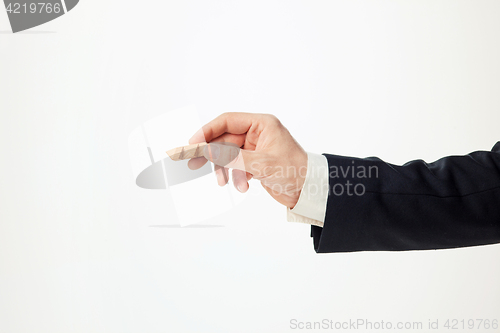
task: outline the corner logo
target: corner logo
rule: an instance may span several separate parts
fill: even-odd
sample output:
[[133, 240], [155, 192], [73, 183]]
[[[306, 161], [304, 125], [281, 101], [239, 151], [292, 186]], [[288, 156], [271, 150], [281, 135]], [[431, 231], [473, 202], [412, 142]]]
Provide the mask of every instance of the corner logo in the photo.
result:
[[65, 14], [75, 7], [80, 0], [41, 0], [37, 1], [9, 0], [3, 0], [6, 8], [13, 33], [25, 30], [45, 23]]

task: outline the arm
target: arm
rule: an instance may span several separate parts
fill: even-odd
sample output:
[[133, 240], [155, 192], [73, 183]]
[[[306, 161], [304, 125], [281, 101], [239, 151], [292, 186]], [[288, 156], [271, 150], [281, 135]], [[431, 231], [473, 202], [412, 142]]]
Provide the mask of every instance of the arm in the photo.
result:
[[[409, 162], [402, 166], [393, 165], [376, 158], [355, 158], [325, 154], [319, 157], [305, 152], [276, 117], [270, 115], [239, 113], [227, 113], [218, 117], [207, 124], [193, 136], [189, 143], [210, 142], [205, 148], [204, 157], [191, 160], [189, 164], [192, 169], [198, 168], [209, 160], [220, 167], [216, 169], [219, 185], [224, 186], [228, 182], [227, 169], [233, 168], [233, 183], [242, 193], [248, 189], [250, 177], [257, 179], [273, 198], [287, 207], [289, 220], [312, 224], [311, 234], [316, 252], [339, 252], [389, 250], [395, 251], [449, 248], [500, 243], [500, 142], [489, 152], [475, 152], [465, 156], [450, 156], [428, 164], [421, 160]], [[236, 146], [236, 152], [232, 146], [221, 145], [218, 149], [216, 143], [230, 143]], [[212, 144], [216, 154], [210, 153]]]
[[[325, 154], [329, 167], [329, 190], [325, 219], [323, 228], [312, 226], [311, 234], [316, 252], [340, 252], [386, 250], [396, 251], [451, 248], [500, 243], [500, 142], [489, 152], [475, 152], [465, 156], [450, 156], [429, 164], [420, 160], [407, 163], [402, 166], [396, 166], [385, 162], [377, 158], [366, 158], [362, 159]], [[341, 188], [341, 183], [345, 192], [340, 194]], [[357, 192], [353, 191], [358, 183]], [[348, 187], [352, 195], [347, 194]]]

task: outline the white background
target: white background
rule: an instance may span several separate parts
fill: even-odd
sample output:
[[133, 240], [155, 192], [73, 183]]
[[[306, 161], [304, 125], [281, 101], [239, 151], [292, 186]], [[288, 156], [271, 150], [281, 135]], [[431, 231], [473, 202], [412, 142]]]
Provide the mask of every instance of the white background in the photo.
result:
[[240, 206], [208, 222], [225, 227], [199, 228], [157, 227], [174, 224], [171, 199], [157, 192], [138, 189], [134, 184], [128, 155], [127, 138], [131, 130], [153, 116], [194, 103], [205, 122], [225, 111], [263, 112], [276, 114], [307, 151], [364, 157], [377, 156], [397, 165], [419, 157], [430, 163], [442, 156], [490, 149], [500, 138], [500, 1], [166, 1], [82, 0], [71, 12], [54, 21], [19, 34], [11, 35], [6, 11], [0, 10], [0, 103], [1, 186], [0, 191], [0, 332], [289, 332], [291, 319], [302, 321], [365, 319], [373, 321], [419, 321], [455, 319], [500, 319], [500, 245], [437, 251], [325, 254], [315, 254], [307, 225], [286, 222], [284, 209], [253, 182], [252, 191]]

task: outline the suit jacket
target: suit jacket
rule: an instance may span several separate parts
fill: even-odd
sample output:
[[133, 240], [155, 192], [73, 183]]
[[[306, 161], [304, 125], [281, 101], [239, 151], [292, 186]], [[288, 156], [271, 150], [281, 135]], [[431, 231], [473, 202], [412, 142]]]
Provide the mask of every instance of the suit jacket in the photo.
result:
[[412, 161], [400, 166], [389, 164], [376, 157], [356, 158], [325, 154], [329, 167], [329, 185], [330, 189], [323, 228], [312, 226], [311, 234], [316, 252], [391, 251], [438, 249], [452, 248], [500, 243], [500, 140], [491, 151], [477, 151], [464, 156], [449, 156], [428, 164], [421, 160]]

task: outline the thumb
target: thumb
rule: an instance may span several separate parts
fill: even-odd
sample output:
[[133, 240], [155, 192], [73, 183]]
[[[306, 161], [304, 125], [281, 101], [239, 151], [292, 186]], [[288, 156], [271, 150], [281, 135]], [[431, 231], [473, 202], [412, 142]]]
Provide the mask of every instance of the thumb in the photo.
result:
[[204, 157], [218, 166], [240, 170], [248, 172], [253, 174], [259, 170], [254, 170], [255, 162], [259, 154], [252, 151], [241, 149], [236, 144], [225, 142], [213, 142], [215, 143], [210, 143], [204, 147], [203, 153]]

